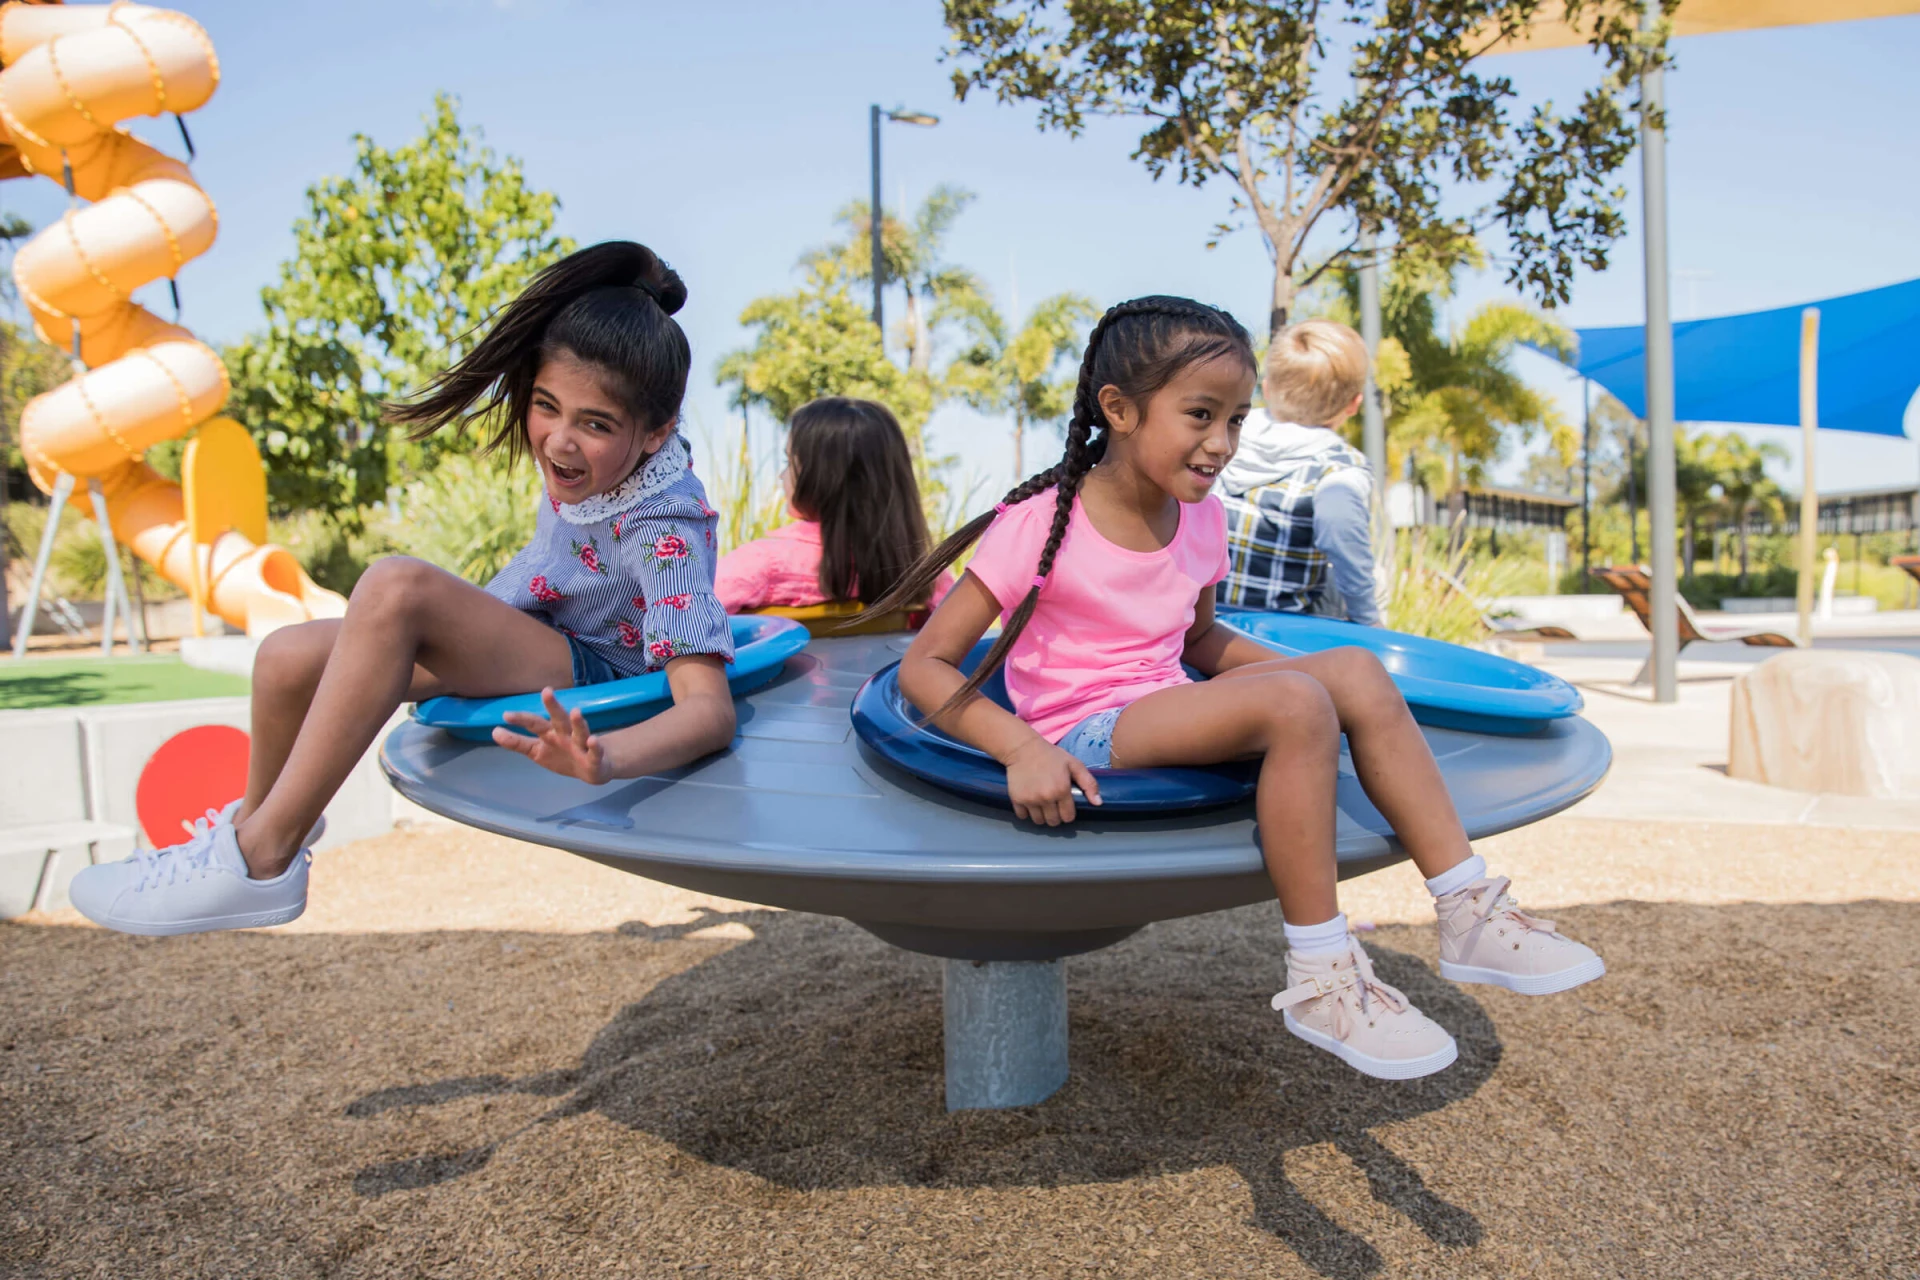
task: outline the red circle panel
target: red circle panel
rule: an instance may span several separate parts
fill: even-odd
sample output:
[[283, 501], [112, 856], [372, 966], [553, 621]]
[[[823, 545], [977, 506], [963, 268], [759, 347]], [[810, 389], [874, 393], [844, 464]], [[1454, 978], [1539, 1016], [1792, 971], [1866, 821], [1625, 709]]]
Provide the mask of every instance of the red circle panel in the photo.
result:
[[186, 838], [187, 824], [203, 816], [208, 808], [220, 808], [245, 793], [250, 742], [247, 732], [226, 725], [204, 725], [185, 730], [164, 742], [149, 759], [142, 772], [136, 788], [136, 812], [148, 839], [156, 848], [171, 845]]

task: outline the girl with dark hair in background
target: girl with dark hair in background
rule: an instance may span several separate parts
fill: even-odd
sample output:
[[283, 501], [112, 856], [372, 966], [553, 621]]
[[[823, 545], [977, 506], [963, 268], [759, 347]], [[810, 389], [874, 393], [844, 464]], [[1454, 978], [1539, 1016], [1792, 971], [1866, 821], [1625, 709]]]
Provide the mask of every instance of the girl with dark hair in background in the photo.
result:
[[[263, 640], [254, 666], [251, 758], [246, 796], [208, 814], [185, 843], [82, 870], [72, 884], [71, 900], [90, 920], [128, 933], [174, 934], [285, 923], [304, 911], [310, 858], [325, 807], [398, 706], [440, 694], [487, 697], [542, 690], [548, 716], [509, 715], [531, 737], [496, 728], [494, 740], [557, 772], [597, 782], [675, 767], [727, 746], [736, 722], [723, 665], [733, 658], [729, 623], [712, 589], [714, 518], [676, 428], [690, 363], [689, 343], [673, 317], [687, 297], [682, 280], [649, 249], [627, 241], [586, 248], [543, 270], [461, 359], [389, 416], [421, 438], [452, 422], [491, 421], [488, 448], [533, 456], [546, 488], [533, 541], [483, 590], [416, 558], [390, 557], [372, 564], [356, 584], [346, 616], [277, 630]], [[675, 706], [640, 725], [597, 738], [561, 709], [552, 691], [665, 668]]]
[[[786, 466], [781, 476], [793, 521], [722, 556], [714, 588], [730, 613], [774, 606], [801, 607], [831, 602], [879, 600], [932, 546], [905, 436], [892, 412], [876, 401], [827, 396], [810, 402], [794, 412], [788, 428]], [[936, 605], [953, 583], [950, 573], [940, 573], [930, 582], [930, 602]]]
[[[913, 600], [976, 539], [981, 543], [961, 580], [909, 647], [898, 672], [902, 691], [939, 727], [990, 753], [1004, 765], [1015, 814], [1050, 826], [1075, 820], [1074, 790], [1099, 805], [1098, 769], [1209, 765], [1243, 758], [1260, 760], [1256, 807], [1260, 848], [1283, 911], [1288, 988], [1272, 999], [1291, 1033], [1380, 1079], [1416, 1078], [1455, 1061], [1454, 1040], [1378, 977], [1336, 903], [1336, 787], [1343, 731], [1362, 787], [1388, 821], [1437, 901], [1442, 976], [1539, 995], [1569, 989], [1605, 972], [1598, 955], [1521, 910], [1469, 845], [1428, 745], [1392, 681], [1371, 651], [1350, 647], [1287, 659], [1214, 621], [1214, 587], [1229, 571], [1225, 516], [1212, 484], [1235, 452], [1256, 369], [1247, 331], [1223, 311], [1180, 298], [1146, 297], [1112, 307], [1092, 331], [1083, 360], [1062, 462], [1014, 488], [995, 509], [959, 530], [870, 608], [877, 613]], [[957, 665], [997, 618], [1005, 621], [1001, 636], [970, 676]], [[1003, 662], [1013, 713], [977, 693]], [[1181, 670], [1183, 662], [1214, 678], [1196, 684]]]

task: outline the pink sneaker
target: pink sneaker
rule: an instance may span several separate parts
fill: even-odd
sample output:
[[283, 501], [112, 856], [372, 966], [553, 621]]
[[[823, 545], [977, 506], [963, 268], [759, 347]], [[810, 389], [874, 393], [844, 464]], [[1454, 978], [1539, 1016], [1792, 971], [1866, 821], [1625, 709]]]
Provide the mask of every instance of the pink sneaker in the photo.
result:
[[1562, 992], [1603, 976], [1605, 963], [1593, 950], [1557, 932], [1554, 923], [1524, 914], [1507, 891], [1510, 882], [1506, 877], [1486, 878], [1435, 901], [1439, 924], [1441, 975], [1455, 982], [1497, 985], [1522, 994], [1541, 995]]
[[1455, 1062], [1458, 1050], [1452, 1036], [1413, 1007], [1403, 994], [1375, 977], [1369, 956], [1350, 934], [1348, 951], [1298, 957], [1290, 950], [1286, 957], [1289, 988], [1273, 997], [1272, 1007], [1283, 1012], [1285, 1027], [1295, 1036], [1338, 1057], [1362, 1073], [1380, 1079], [1410, 1079], [1434, 1073]]

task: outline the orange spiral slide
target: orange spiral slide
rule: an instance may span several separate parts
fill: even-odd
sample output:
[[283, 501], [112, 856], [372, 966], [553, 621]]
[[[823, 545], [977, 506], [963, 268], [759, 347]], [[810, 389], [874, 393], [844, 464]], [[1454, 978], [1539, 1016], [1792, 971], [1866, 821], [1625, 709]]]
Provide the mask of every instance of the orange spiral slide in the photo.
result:
[[52, 494], [64, 476], [102, 491], [113, 534], [169, 581], [196, 595], [216, 616], [257, 636], [289, 623], [344, 614], [345, 600], [311, 581], [291, 553], [229, 530], [199, 545], [190, 536], [182, 490], [141, 460], [149, 446], [191, 434], [215, 418], [230, 392], [225, 366], [214, 350], [130, 300], [133, 290], [176, 273], [212, 245], [217, 211], [183, 162], [163, 154], [117, 126], [133, 116], [191, 112], [207, 102], [220, 79], [217, 56], [203, 28], [182, 14], [137, 4], [45, 5], [15, 1], [0, 10], [0, 177], [40, 176], [63, 183], [88, 206], [71, 210], [17, 252], [14, 281], [42, 339], [77, 354], [86, 371], [25, 406], [19, 440], [35, 485]]

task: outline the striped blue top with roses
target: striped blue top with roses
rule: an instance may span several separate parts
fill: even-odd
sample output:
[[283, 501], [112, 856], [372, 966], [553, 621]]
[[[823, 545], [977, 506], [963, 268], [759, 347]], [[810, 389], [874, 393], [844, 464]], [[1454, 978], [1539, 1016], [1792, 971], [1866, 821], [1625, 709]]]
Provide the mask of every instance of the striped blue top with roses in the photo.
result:
[[707, 504], [703, 487], [691, 471], [689, 446], [677, 432], [630, 477], [616, 488], [577, 504], [561, 504], [543, 493], [534, 538], [486, 587], [488, 593], [576, 639], [627, 677], [662, 668], [671, 658], [709, 653], [731, 662], [733, 651], [728, 616], [714, 592], [716, 512]]

